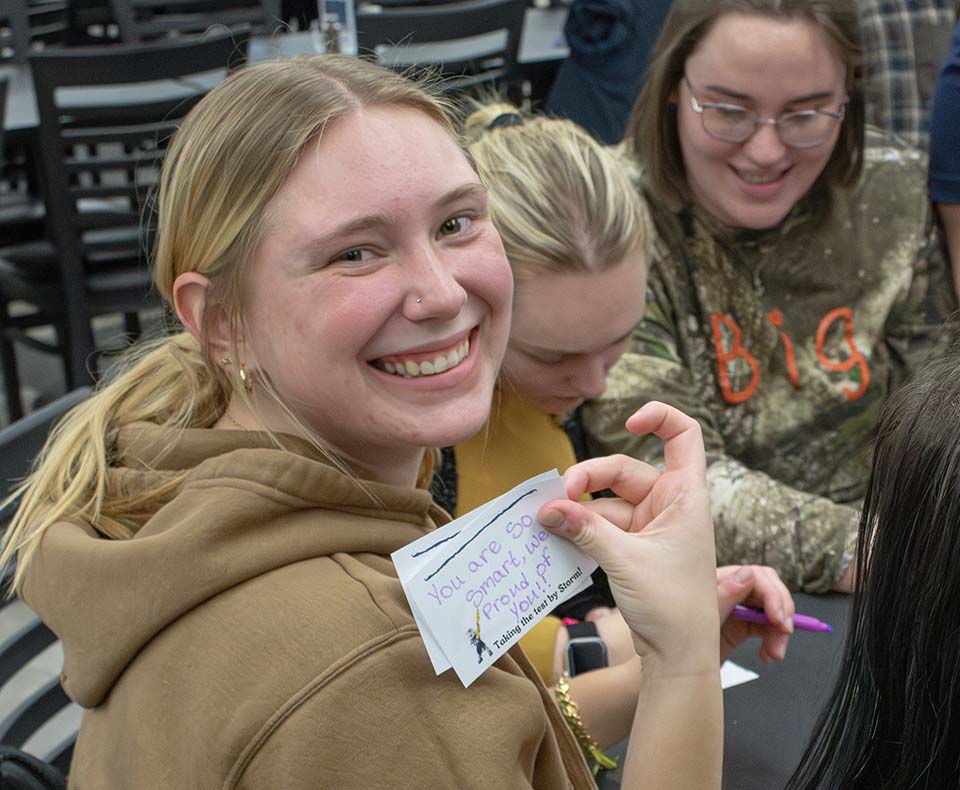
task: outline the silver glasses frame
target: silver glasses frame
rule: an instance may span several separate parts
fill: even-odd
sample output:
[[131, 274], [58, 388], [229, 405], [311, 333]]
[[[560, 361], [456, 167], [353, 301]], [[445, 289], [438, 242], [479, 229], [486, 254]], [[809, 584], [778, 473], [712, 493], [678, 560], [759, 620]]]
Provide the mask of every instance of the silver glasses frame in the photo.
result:
[[[752, 137], [760, 125], [772, 125], [776, 127], [778, 136], [785, 146], [796, 149], [805, 149], [814, 148], [824, 143], [827, 138], [808, 144], [795, 144], [785, 141], [781, 133], [781, 124], [788, 119], [804, 117], [825, 116], [834, 120], [837, 125], [844, 119], [848, 97], [842, 101], [838, 112], [816, 109], [792, 111], [784, 113], [776, 118], [765, 117], [754, 111], [740, 105], [724, 103], [699, 102], [693, 94], [693, 87], [684, 74], [683, 78], [690, 92], [690, 100], [692, 108], [701, 118], [701, 124], [706, 134], [715, 139], [727, 142], [743, 143]], [[735, 136], [719, 135], [707, 129], [703, 116], [704, 110], [711, 108], [745, 113], [745, 118], [753, 115], [753, 129], [743, 137]]]

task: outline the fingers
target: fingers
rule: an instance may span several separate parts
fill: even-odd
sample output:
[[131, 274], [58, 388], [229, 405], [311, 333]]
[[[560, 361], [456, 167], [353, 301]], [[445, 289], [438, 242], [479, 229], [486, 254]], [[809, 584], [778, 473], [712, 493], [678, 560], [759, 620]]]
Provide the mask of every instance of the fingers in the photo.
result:
[[680, 469], [692, 469], [705, 474], [706, 464], [705, 453], [701, 430], [697, 421], [669, 405], [654, 400], [646, 404], [627, 420], [626, 427], [632, 432], [638, 434], [652, 433], [665, 441], [665, 464], [667, 472]]
[[567, 497], [578, 500], [585, 494], [610, 489], [619, 496], [633, 503], [639, 502], [646, 497], [661, 474], [655, 467], [625, 455], [620, 454], [590, 459], [571, 466], [564, 474]]
[[651, 503], [646, 499], [636, 506], [622, 499], [606, 497], [602, 497], [582, 504], [587, 508], [624, 530], [637, 529], [643, 526], [652, 519]]
[[[727, 568], [719, 569], [717, 573], [718, 578], [717, 591], [720, 622], [724, 624], [732, 614], [736, 605], [741, 603], [749, 596], [754, 580], [754, 572], [751, 566], [731, 566]], [[721, 570], [726, 572], [721, 575]]]
[[725, 566], [717, 569], [718, 599], [722, 623], [731, 614], [735, 605], [744, 604], [762, 609], [772, 624], [777, 626], [785, 633], [792, 633], [793, 629], [794, 602], [790, 593], [774, 568], [766, 566], [743, 565], [745, 566]]
[[620, 552], [616, 549], [624, 535], [623, 531], [598, 514], [578, 502], [567, 500], [554, 500], [542, 506], [537, 515], [539, 522], [552, 531], [570, 540], [604, 568], [616, 562]]
[[[764, 566], [728, 566], [717, 570], [717, 584], [718, 606], [725, 639], [734, 646], [752, 636], [761, 636], [760, 656], [765, 660], [782, 660], [785, 656], [790, 635], [793, 631], [794, 602], [791, 595], [775, 570]], [[736, 604], [745, 604], [762, 609], [770, 623], [769, 625], [746, 624], [729, 619]]]

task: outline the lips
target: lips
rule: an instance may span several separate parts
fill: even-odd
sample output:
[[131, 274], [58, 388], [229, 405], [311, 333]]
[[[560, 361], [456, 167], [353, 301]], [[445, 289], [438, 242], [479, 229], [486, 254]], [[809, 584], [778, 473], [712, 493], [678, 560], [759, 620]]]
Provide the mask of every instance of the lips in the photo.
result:
[[458, 367], [469, 356], [470, 348], [470, 338], [469, 336], [448, 348], [430, 352], [390, 355], [374, 360], [371, 364], [381, 371], [406, 378], [436, 375]]

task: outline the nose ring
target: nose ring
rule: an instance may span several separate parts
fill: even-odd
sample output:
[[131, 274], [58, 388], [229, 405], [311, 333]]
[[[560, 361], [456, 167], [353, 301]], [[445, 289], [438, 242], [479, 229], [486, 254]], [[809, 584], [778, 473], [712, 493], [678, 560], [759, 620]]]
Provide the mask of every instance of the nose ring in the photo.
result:
[[417, 296], [415, 300], [417, 304], [423, 303], [422, 302], [422, 297]]

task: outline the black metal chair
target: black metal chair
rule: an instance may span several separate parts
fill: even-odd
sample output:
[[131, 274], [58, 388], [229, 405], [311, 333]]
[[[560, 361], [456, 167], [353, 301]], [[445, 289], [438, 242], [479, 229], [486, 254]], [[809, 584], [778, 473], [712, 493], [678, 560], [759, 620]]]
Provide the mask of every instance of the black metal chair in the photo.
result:
[[443, 4], [398, 6], [394, 5], [361, 5], [356, 12], [357, 42], [362, 56], [372, 55], [382, 65], [398, 69], [427, 68], [438, 71], [445, 77], [444, 88], [450, 91], [463, 91], [488, 83], [508, 83], [514, 78], [521, 31], [528, 0], [462, 0]]
[[63, 0], [5, 0], [0, 7], [0, 61], [11, 61], [22, 63], [26, 61], [32, 46], [43, 46], [53, 43], [62, 43], [67, 27], [67, 3]]
[[[180, 120], [227, 71], [245, 59], [246, 40], [229, 36], [175, 41], [132, 47], [81, 48], [31, 57], [41, 123], [42, 168], [47, 197], [47, 224], [58, 255], [58, 270], [52, 278], [49, 272], [21, 267], [17, 274], [33, 291], [38, 312], [52, 317], [62, 316], [63, 344], [68, 366], [68, 388], [91, 382], [97, 377], [87, 364], [96, 351], [90, 321], [95, 315], [126, 314], [128, 333], [138, 333], [137, 313], [159, 302], [153, 294], [145, 256], [151, 240], [140, 230], [141, 220], [166, 147]], [[7, 286], [0, 270], [0, 291]]]
[[281, 0], [110, 0], [114, 15], [122, 40], [127, 43], [140, 43], [168, 37], [194, 36], [205, 33], [212, 28], [214, 32], [221, 31], [255, 33], [270, 33], [282, 25]]
[[[4, 569], [0, 591], [4, 595], [0, 610], [0, 745], [22, 749], [66, 773], [80, 722], [80, 708], [69, 700], [59, 683], [59, 668], [62, 662], [62, 651], [56, 637], [21, 600], [6, 597], [11, 569]], [[91, 395], [90, 388], [80, 388], [0, 431], [0, 495], [5, 497], [29, 470], [54, 424], [71, 409]], [[6, 524], [12, 513], [12, 507], [0, 512], [0, 523]]]
[[3, 136], [6, 83], [3, 79], [0, 86], [0, 194], [0, 362], [10, 423], [23, 416], [14, 340], [19, 340], [49, 352], [58, 352], [56, 343], [47, 343], [27, 334], [25, 330], [44, 325], [56, 325], [57, 316], [42, 315], [35, 311], [13, 315], [9, 307], [13, 301], [33, 298], [35, 294], [31, 288], [18, 274], [22, 266], [34, 272], [46, 272], [55, 279], [57, 272], [55, 247], [45, 238], [45, 208], [42, 201], [31, 192], [25, 151], [5, 151]]

